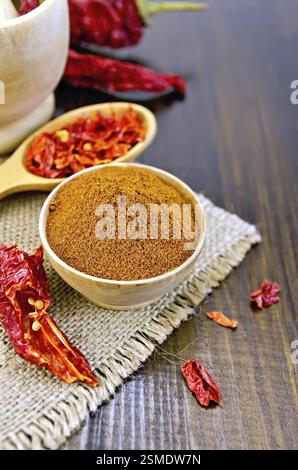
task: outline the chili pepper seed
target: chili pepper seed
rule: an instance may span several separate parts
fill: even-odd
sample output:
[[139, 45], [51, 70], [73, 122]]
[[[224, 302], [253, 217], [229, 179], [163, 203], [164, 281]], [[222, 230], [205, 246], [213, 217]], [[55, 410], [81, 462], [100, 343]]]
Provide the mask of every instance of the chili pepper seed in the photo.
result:
[[57, 206], [57, 204], [55, 203], [51, 203], [49, 207], [49, 210], [52, 211], [56, 210]]
[[37, 300], [34, 304], [34, 305], [38, 310], [42, 310], [45, 306], [44, 302], [41, 300]]
[[63, 129], [58, 131], [57, 130], [56, 134], [59, 138], [61, 141], [65, 143], [69, 141], [69, 132], [67, 130]]
[[28, 301], [29, 305], [33, 306], [35, 304], [35, 300], [34, 299], [30, 297], [29, 299], [28, 297]]
[[29, 318], [35, 318], [39, 315], [35, 312], [30, 312], [28, 315]]
[[34, 323], [32, 325], [32, 330], [36, 332], [40, 330], [41, 329], [41, 325], [38, 321], [34, 321]]
[[85, 143], [83, 147], [84, 150], [86, 151], [90, 151], [92, 150], [92, 146], [91, 143]]

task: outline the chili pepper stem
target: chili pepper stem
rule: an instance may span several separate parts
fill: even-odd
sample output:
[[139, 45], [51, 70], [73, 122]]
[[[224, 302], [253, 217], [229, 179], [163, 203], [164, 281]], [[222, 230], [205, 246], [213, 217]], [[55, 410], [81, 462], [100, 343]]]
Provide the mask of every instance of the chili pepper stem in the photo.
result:
[[179, 2], [181, 1], [175, 2], [169, 1], [167, 2], [149, 2], [148, 5], [148, 11], [151, 15], [162, 12], [179, 11], [188, 11], [186, 10], [193, 11], [199, 11], [207, 9], [207, 5], [202, 3], [186, 2]]
[[136, 0], [137, 5], [140, 13], [145, 23], [148, 24], [150, 16], [155, 14], [164, 12], [185, 11], [201, 11], [205, 10], [208, 6], [204, 3], [186, 2], [177, 1], [157, 2], [151, 2], [147, 0]]

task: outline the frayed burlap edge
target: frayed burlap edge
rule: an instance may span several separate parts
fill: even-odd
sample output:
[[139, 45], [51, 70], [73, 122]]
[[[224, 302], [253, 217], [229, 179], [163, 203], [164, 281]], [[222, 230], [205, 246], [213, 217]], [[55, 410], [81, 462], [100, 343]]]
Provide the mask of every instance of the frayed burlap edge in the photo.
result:
[[108, 359], [99, 366], [98, 373], [104, 385], [95, 389], [88, 388], [80, 384], [77, 389], [68, 395], [67, 399], [60, 402], [45, 412], [39, 419], [27, 424], [25, 430], [24, 428], [15, 433], [10, 433], [2, 443], [1, 449], [20, 449], [24, 450], [51, 449], [56, 449], [63, 445], [72, 434], [80, 428], [90, 412], [95, 412], [98, 407], [112, 397], [115, 391], [127, 377], [134, 373], [154, 351], [156, 344], [162, 344], [175, 329], [192, 315], [194, 307], [202, 301], [231, 271], [235, 267], [239, 265], [253, 244], [260, 242], [260, 236], [255, 228], [251, 226], [251, 232], [226, 251], [223, 256], [217, 257], [212, 264], [193, 276], [186, 285], [182, 292], [178, 294], [173, 303], [162, 311], [157, 317], [152, 319], [142, 332], [138, 332], [126, 342], [112, 359]]

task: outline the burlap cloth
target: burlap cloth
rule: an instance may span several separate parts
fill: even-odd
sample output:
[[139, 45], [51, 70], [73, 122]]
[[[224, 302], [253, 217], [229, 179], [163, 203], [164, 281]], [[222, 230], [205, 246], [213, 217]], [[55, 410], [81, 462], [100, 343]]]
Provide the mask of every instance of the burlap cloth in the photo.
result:
[[[199, 197], [205, 209], [207, 218], [207, 237], [206, 244], [195, 271], [184, 283], [149, 307], [133, 312], [118, 312], [101, 309], [87, 302], [63, 282], [48, 264], [46, 264], [52, 296], [52, 315], [66, 334], [83, 352], [101, 376], [103, 385], [93, 390], [81, 384], [68, 385], [50, 375], [46, 370], [39, 369], [16, 356], [0, 325], [0, 449], [54, 449], [60, 446], [74, 431], [78, 429], [90, 411], [95, 411], [100, 404], [110, 398], [117, 387], [143, 363], [153, 351], [157, 343], [162, 343], [172, 331], [191, 315], [194, 307], [238, 265], [252, 245], [260, 241], [260, 237], [255, 227], [248, 224], [239, 218], [215, 206], [201, 194]], [[38, 230], [39, 211], [46, 196], [28, 194], [5, 200], [0, 202], [0, 244], [18, 244], [26, 251], [33, 252], [39, 243]]]

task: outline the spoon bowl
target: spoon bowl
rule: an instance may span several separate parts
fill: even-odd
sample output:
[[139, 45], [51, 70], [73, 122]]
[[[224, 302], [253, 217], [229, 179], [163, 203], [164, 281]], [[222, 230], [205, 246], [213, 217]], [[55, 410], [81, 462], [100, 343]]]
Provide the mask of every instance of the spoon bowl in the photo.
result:
[[0, 199], [12, 194], [24, 191], [51, 191], [62, 182], [66, 178], [46, 178], [38, 176], [28, 171], [24, 164], [24, 158], [35, 137], [41, 133], [46, 132], [53, 132], [61, 129], [66, 125], [77, 120], [81, 116], [90, 117], [100, 111], [104, 116], [108, 116], [113, 112], [117, 116], [130, 106], [140, 115], [144, 123], [147, 132], [145, 140], [132, 147], [125, 155], [115, 160], [115, 163], [128, 162], [133, 162], [152, 143], [157, 131], [157, 123], [154, 114], [148, 109], [140, 105], [126, 102], [114, 102], [112, 103], [104, 103], [92, 105], [76, 109], [62, 115], [47, 124], [34, 133], [24, 141], [8, 160], [0, 166]]

